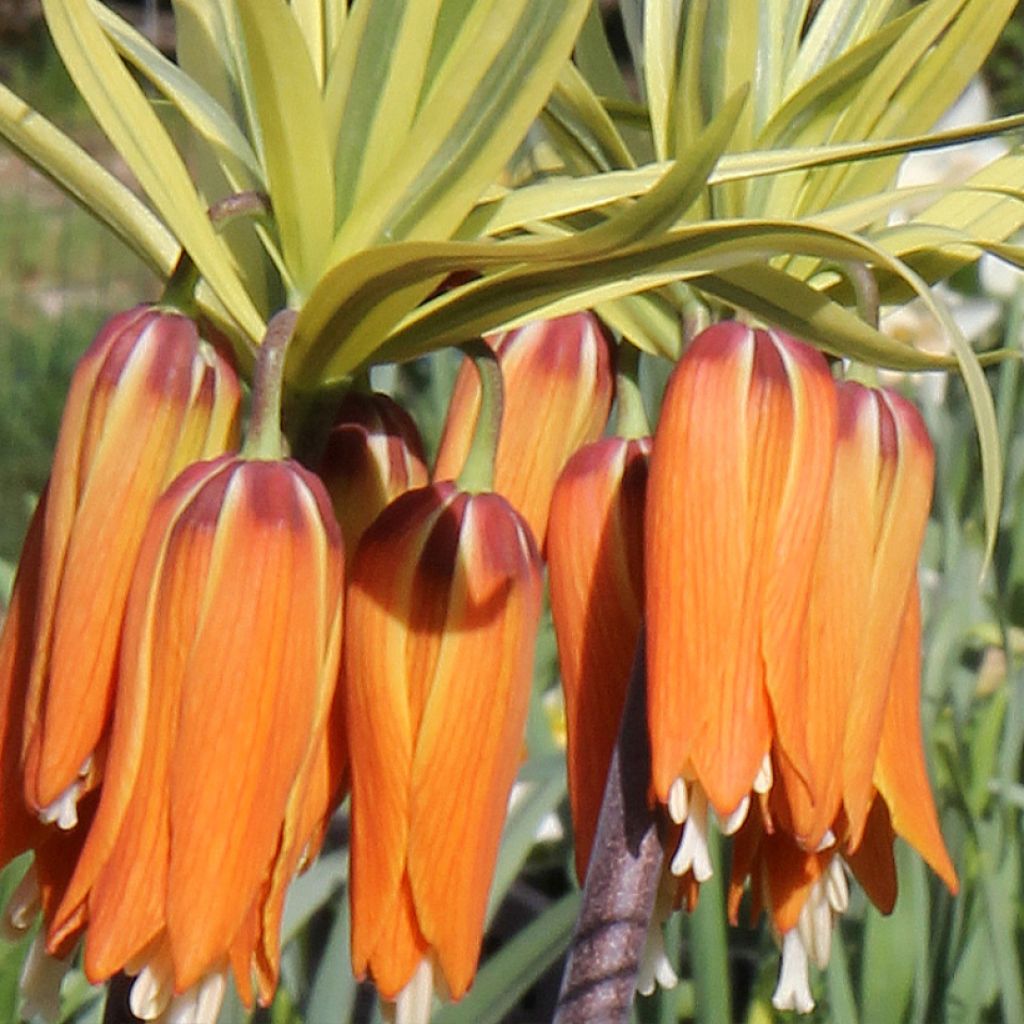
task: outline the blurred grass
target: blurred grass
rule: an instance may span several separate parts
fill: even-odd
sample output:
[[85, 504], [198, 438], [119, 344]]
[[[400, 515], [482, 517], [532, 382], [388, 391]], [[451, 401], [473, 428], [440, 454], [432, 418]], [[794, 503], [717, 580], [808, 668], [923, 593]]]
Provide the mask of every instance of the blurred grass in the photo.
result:
[[[0, 560], [10, 563], [16, 559], [34, 502], [47, 476], [67, 386], [74, 363], [105, 318], [118, 309], [156, 296], [155, 280], [122, 245], [40, 176], [26, 167], [8, 151], [0, 148], [0, 523]], [[0, 44], [0, 78], [110, 165], [110, 155], [41, 28], [14, 43]]]

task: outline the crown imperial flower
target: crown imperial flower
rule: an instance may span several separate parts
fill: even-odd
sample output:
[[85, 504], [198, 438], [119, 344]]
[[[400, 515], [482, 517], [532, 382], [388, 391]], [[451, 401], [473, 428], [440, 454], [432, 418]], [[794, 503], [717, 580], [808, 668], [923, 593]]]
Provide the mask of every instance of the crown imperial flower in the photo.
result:
[[487, 897], [508, 797], [519, 762], [532, 673], [532, 647], [540, 611], [541, 586], [538, 555], [525, 523], [502, 497], [492, 493], [469, 494], [448, 481], [408, 492], [389, 506], [364, 535], [350, 575], [344, 646], [352, 781], [352, 960], [356, 975], [370, 974], [384, 998], [402, 1003], [417, 998], [436, 964], [439, 986], [456, 1000], [466, 992], [474, 976], [481, 941]]
[[[85, 970], [94, 982], [121, 970], [142, 971], [133, 988], [132, 1008], [146, 1020], [160, 1015], [174, 999], [190, 1006], [223, 992], [221, 977], [231, 964], [243, 999], [252, 1002], [251, 971], [256, 973], [262, 1001], [268, 1001], [277, 977], [277, 929], [285, 887], [315, 833], [323, 803], [324, 729], [338, 670], [343, 574], [342, 541], [320, 480], [293, 462], [229, 457], [191, 466], [159, 500], [143, 541], [127, 607], [111, 746], [98, 811], [74, 875], [51, 930], [51, 944], [86, 920]], [[318, 804], [312, 816], [306, 805], [310, 798]]]
[[[4, 703], [4, 715], [23, 718], [22, 783], [4, 785], [5, 801], [22, 789], [28, 806], [43, 819], [71, 828], [77, 819], [76, 801], [97, 781], [115, 682], [118, 644], [131, 575], [146, 524], [158, 496], [189, 462], [222, 454], [236, 442], [240, 388], [233, 370], [213, 347], [201, 339], [195, 322], [182, 315], [159, 307], [140, 306], [116, 316], [106, 324], [76, 367], [63, 417], [51, 478], [38, 510], [38, 540], [25, 546], [17, 588], [35, 592], [30, 602], [17, 595], [15, 603], [32, 605], [10, 619], [0, 640], [3, 686], [18, 698]], [[7, 722], [6, 731], [12, 736], [17, 727]]]

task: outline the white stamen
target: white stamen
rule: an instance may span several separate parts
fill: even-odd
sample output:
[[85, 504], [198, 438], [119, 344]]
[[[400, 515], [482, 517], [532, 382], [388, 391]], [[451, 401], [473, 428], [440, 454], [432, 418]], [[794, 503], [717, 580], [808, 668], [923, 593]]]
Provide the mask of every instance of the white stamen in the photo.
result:
[[831, 862], [825, 880], [827, 900], [834, 913], [838, 915], [846, 912], [849, 905], [849, 889], [843, 864], [840, 858], [836, 857]]
[[762, 795], [768, 792], [771, 788], [773, 784], [773, 771], [769, 753], [765, 754], [761, 766], [756, 775], [751, 788], [757, 793]]
[[41, 908], [41, 899], [35, 865], [31, 864], [9, 899], [3, 915], [0, 919], [0, 937], [9, 942], [18, 942], [23, 938], [25, 933], [31, 926]]
[[45, 934], [41, 931], [33, 941], [23, 967], [20, 979], [21, 1002], [20, 1013], [22, 1018], [27, 1021], [39, 1016], [49, 1023], [58, 1020], [61, 1012], [60, 990], [63, 979], [70, 967], [72, 957], [58, 959], [47, 954], [45, 947]]
[[132, 1013], [142, 1020], [151, 1021], [158, 1020], [171, 1004], [173, 995], [173, 970], [169, 954], [163, 947], [151, 959], [138, 975], [132, 985], [129, 997], [129, 1003]]
[[792, 1010], [801, 1013], [810, 1013], [814, 1008], [815, 1004], [810, 990], [807, 952], [797, 929], [792, 929], [783, 935], [782, 946], [782, 958], [779, 979], [772, 1000], [773, 1006], [779, 1011]]
[[159, 1024], [215, 1024], [219, 1016], [226, 988], [226, 974], [222, 972], [214, 972], [205, 976], [199, 983], [180, 995], [174, 997], [164, 1015], [159, 1018]]
[[712, 876], [713, 872], [707, 840], [707, 798], [701, 785], [694, 784], [691, 791], [689, 812], [678, 847], [671, 863], [671, 871], [674, 875], [681, 876], [691, 869], [697, 882], [705, 882]]
[[744, 823], [748, 815], [750, 804], [750, 798], [748, 793], [741, 800], [735, 809], [723, 820], [720, 819], [720, 830], [724, 835], [729, 836], [734, 835]]
[[670, 816], [675, 824], [682, 824], [687, 818], [689, 802], [689, 796], [685, 781], [680, 777], [673, 782], [670, 788], [668, 796], [668, 808]]
[[78, 825], [77, 803], [85, 787], [85, 780], [91, 770], [93, 759], [90, 754], [83, 762], [78, 771], [78, 778], [74, 781], [50, 804], [40, 810], [38, 816], [41, 822], [48, 824], [56, 823], [61, 830], [69, 831]]
[[387, 1024], [429, 1024], [433, 1006], [434, 981], [434, 971], [431, 958], [425, 957], [420, 962], [410, 980], [398, 995], [394, 1003], [382, 1003], [382, 1015]]
[[672, 988], [678, 983], [678, 978], [667, 955], [664, 943], [664, 925], [673, 912], [673, 895], [675, 883], [672, 877], [663, 873], [657, 894], [651, 919], [648, 925], [647, 933], [638, 971], [637, 990], [642, 995], [651, 995], [658, 985], [667, 990]]

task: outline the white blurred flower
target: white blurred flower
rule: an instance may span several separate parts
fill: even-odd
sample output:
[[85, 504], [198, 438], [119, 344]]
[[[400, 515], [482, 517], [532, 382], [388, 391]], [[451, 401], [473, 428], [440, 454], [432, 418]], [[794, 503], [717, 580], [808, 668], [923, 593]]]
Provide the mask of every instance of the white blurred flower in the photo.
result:
[[[1002, 138], [991, 138], [910, 154], [903, 160], [897, 175], [897, 188], [906, 188], [935, 185], [955, 185], [963, 183], [986, 166], [1006, 154], [1010, 148]], [[936, 131], [967, 127], [989, 120], [993, 116], [991, 100], [986, 87], [980, 78], [974, 78], [956, 102], [943, 116], [935, 126]], [[935, 201], [934, 195], [908, 200], [906, 204], [890, 216], [890, 224], [903, 223]]]

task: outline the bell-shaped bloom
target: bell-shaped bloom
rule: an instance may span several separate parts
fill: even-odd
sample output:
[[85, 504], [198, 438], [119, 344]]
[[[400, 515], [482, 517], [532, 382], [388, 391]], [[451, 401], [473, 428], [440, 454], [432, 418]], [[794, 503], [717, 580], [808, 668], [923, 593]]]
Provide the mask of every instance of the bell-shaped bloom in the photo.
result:
[[[504, 383], [504, 410], [494, 466], [494, 490], [508, 499], [527, 522], [540, 546], [544, 547], [549, 507], [555, 484], [567, 460], [578, 448], [600, 437], [606, 424], [614, 388], [611, 340], [593, 313], [583, 312], [558, 318], [532, 322], [514, 330], [486, 339], [497, 355]], [[458, 478], [469, 452], [480, 403], [479, 377], [467, 360], [457, 378], [435, 466], [434, 479], [439, 481]]]
[[895, 393], [845, 381], [838, 385], [838, 434], [825, 522], [812, 578], [807, 640], [810, 679], [804, 713], [811, 789], [791, 779], [788, 765], [779, 765], [784, 784], [773, 806], [777, 813], [789, 819], [785, 825], [810, 850], [818, 847], [843, 808], [851, 848], [858, 845], [874, 795], [875, 768], [908, 596], [915, 585], [917, 563], [930, 507], [934, 459], [926, 428], [916, 408]]
[[341, 527], [346, 551], [354, 552], [364, 531], [383, 509], [405, 491], [427, 485], [428, 475], [422, 443], [416, 426], [409, 414], [388, 395], [351, 390], [344, 397], [338, 409], [321, 458], [318, 472], [329, 493]]
[[568, 747], [568, 780], [573, 821], [577, 875], [583, 882], [643, 618], [643, 527], [650, 438], [632, 440], [605, 438], [581, 449], [571, 458], [558, 481], [551, 504], [547, 545], [551, 601], [565, 700]]
[[805, 633], [810, 585], [832, 467], [837, 418], [835, 388], [824, 358], [816, 350], [779, 332], [758, 330], [738, 323], [721, 323], [701, 333], [682, 357], [669, 383], [652, 451], [646, 518], [646, 566], [649, 714], [654, 792], [678, 821], [688, 821], [675, 867], [681, 875], [699, 853], [709, 804], [732, 830], [745, 816], [751, 791], [771, 786], [769, 751], [774, 746], [806, 780], [807, 756], [802, 724], [807, 683]]
[[352, 782], [351, 858], [352, 960], [356, 976], [370, 975], [384, 998], [402, 1003], [430, 997], [431, 972], [442, 990], [456, 1000], [465, 993], [476, 971], [489, 889], [507, 803], [521, 755], [541, 597], [540, 559], [525, 523], [504, 498], [492, 493], [468, 494], [445, 482], [406, 493], [389, 506], [365, 533], [349, 577], [344, 648]]
[[[44, 819], [70, 828], [76, 821], [76, 800], [98, 777], [109, 722], [120, 633], [131, 576], [145, 527], [158, 496], [189, 462], [222, 454], [236, 442], [240, 388], [232, 368], [200, 335], [193, 320], [158, 307], [141, 306], [114, 317], [107, 323], [75, 369], [61, 427], [51, 478], [42, 508], [38, 539], [27, 545], [21, 563], [19, 587], [35, 595], [8, 623], [0, 640], [1, 687], [11, 694], [3, 706], [7, 733], [22, 729], [24, 792], [27, 805]], [[5, 786], [4, 801], [17, 799], [15, 791]]]
[[88, 978], [96, 983], [123, 969], [139, 974], [131, 994], [136, 1015], [152, 1020], [176, 998], [186, 1018], [215, 1002], [230, 965], [244, 1000], [251, 1001], [253, 972], [266, 1002], [276, 982], [279, 916], [285, 887], [317, 833], [324, 802], [324, 730], [338, 672], [344, 571], [341, 536], [322, 483], [294, 462], [224, 457], [187, 468], [158, 501], [143, 540], [125, 617], [113, 727], [99, 807], [67, 892], [50, 930], [51, 945], [87, 922], [84, 964]]

